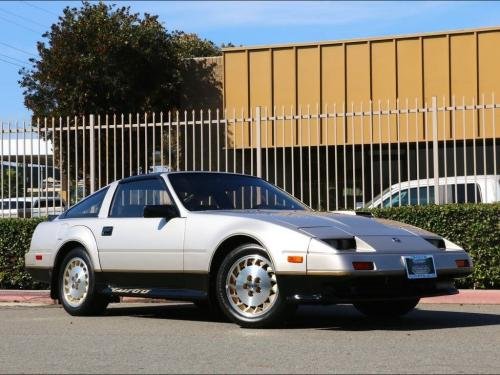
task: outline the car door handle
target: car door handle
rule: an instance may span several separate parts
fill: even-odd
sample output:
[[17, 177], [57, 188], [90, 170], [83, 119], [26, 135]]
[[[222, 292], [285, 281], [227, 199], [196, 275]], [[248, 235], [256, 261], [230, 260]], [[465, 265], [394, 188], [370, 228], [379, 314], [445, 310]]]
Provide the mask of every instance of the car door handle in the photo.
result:
[[102, 228], [102, 236], [111, 236], [113, 231], [113, 227], [111, 226], [106, 226]]

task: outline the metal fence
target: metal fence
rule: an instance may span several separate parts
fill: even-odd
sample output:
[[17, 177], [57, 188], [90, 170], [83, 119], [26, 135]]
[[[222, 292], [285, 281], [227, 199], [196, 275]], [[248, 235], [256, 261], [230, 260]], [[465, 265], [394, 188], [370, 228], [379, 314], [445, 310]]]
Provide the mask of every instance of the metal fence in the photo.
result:
[[[55, 214], [112, 181], [132, 175], [164, 170], [197, 170], [235, 172], [260, 176], [284, 189], [316, 210], [349, 209], [372, 205], [379, 195], [385, 197], [378, 204], [390, 205], [485, 201], [485, 191], [475, 188], [488, 176], [497, 175], [499, 132], [495, 123], [500, 120], [500, 106], [492, 95], [487, 103], [483, 96], [481, 102], [432, 97], [432, 103], [385, 101], [299, 108], [255, 108], [248, 114], [241, 111], [183, 111], [129, 115], [95, 115], [38, 119], [33, 123], [3, 122], [0, 130], [1, 150], [1, 217], [23, 217]], [[498, 200], [497, 181], [489, 195]]]

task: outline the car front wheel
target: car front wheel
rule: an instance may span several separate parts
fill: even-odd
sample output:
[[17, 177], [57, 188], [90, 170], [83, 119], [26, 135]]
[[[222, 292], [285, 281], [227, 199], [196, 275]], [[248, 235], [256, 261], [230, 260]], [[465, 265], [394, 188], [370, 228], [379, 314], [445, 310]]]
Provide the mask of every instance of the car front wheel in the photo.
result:
[[59, 279], [59, 299], [65, 309], [69, 314], [77, 316], [86, 315], [97, 315], [102, 314], [110, 301], [105, 297], [97, 292], [95, 282], [95, 276], [91, 261], [86, 251], [82, 248], [75, 248], [68, 253], [63, 260], [60, 268]]
[[234, 322], [245, 328], [257, 328], [275, 325], [283, 321], [293, 310], [295, 306], [287, 304], [285, 298], [279, 291], [278, 281], [272, 263], [263, 248], [254, 244], [248, 244], [239, 247], [232, 251], [224, 260], [218, 271], [216, 287], [218, 301], [224, 313]]
[[413, 298], [415, 299], [399, 300], [392, 300], [376, 301], [362, 302], [354, 303], [354, 307], [359, 311], [364, 314], [369, 316], [384, 317], [391, 317], [400, 316], [408, 313], [416, 307], [419, 302], [420, 298]]

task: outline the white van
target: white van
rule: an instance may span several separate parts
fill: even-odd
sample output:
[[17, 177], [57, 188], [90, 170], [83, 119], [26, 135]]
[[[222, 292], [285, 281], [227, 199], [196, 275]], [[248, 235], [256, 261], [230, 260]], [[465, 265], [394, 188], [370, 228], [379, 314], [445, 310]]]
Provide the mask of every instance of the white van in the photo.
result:
[[61, 214], [66, 208], [66, 202], [58, 196], [41, 196], [39, 197], [29, 197], [7, 198], [0, 200], [0, 218], [34, 217], [38, 217]]
[[[452, 203], [491, 203], [500, 201], [500, 175], [481, 175], [479, 176], [461, 176], [442, 178], [438, 178], [439, 190], [439, 204]], [[395, 207], [396, 206], [435, 204], [435, 182], [433, 178], [407, 181], [395, 184], [391, 186], [365, 205], [366, 208]]]

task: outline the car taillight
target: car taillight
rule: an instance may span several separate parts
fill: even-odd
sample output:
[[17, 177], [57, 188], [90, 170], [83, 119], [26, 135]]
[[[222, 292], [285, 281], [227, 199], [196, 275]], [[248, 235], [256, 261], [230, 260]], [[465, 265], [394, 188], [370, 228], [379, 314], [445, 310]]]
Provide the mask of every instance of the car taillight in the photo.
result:
[[470, 265], [469, 260], [465, 259], [461, 259], [459, 260], [455, 260], [457, 267], [462, 268], [466, 267], [470, 267]]
[[352, 262], [353, 268], [356, 270], [374, 270], [374, 263], [372, 262], [363, 261], [360, 261], [356, 262]]

